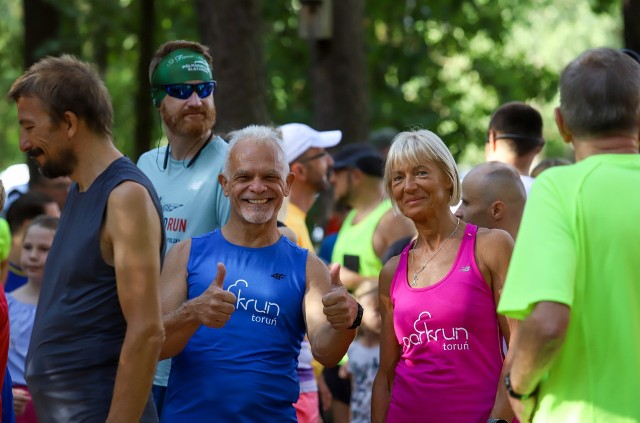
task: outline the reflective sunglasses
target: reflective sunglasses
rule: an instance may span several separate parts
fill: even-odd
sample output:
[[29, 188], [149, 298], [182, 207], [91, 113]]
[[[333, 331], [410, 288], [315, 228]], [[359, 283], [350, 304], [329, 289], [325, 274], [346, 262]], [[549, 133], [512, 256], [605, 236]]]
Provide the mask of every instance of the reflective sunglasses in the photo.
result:
[[188, 99], [192, 95], [194, 91], [197, 93], [198, 97], [202, 99], [207, 97], [213, 93], [217, 85], [216, 81], [210, 81], [208, 82], [190, 84], [169, 84], [161, 86], [169, 96], [183, 100]]

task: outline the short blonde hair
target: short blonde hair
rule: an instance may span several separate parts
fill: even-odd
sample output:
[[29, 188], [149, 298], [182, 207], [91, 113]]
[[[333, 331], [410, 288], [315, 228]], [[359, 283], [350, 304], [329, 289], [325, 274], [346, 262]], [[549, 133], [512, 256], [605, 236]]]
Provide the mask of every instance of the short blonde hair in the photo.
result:
[[427, 161], [433, 161], [447, 175], [452, 185], [449, 205], [454, 206], [460, 202], [461, 185], [457, 166], [454, 159], [449, 150], [444, 143], [434, 132], [423, 130], [406, 131], [399, 134], [395, 137], [389, 150], [385, 166], [385, 171], [383, 180], [386, 192], [392, 203], [395, 211], [400, 212], [397, 203], [394, 198], [391, 187], [391, 172], [399, 166], [408, 164], [413, 165], [419, 165]]

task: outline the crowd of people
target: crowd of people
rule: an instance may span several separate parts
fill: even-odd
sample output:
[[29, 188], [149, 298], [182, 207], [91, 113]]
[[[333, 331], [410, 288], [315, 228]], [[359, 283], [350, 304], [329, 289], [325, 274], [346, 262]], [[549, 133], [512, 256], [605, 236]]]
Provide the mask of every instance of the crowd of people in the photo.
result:
[[[21, 149], [41, 170], [28, 186], [7, 194], [0, 183], [0, 264], [0, 320], [1, 422], [301, 422], [305, 423], [424, 422], [640, 422], [640, 381], [640, 343], [634, 335], [640, 325], [640, 272], [635, 264], [640, 233], [628, 218], [640, 212], [636, 192], [640, 182], [640, 61], [631, 53], [603, 47], [586, 51], [566, 66], [559, 80], [560, 103], [554, 115], [560, 135], [574, 149], [576, 164], [556, 158], [533, 165], [544, 146], [541, 114], [525, 102], [507, 102], [492, 114], [487, 132], [485, 161], [462, 177], [452, 154], [437, 134], [426, 129], [399, 132], [383, 141], [344, 140], [340, 130], [318, 131], [305, 124], [251, 125], [227, 134], [216, 134], [215, 81], [210, 51], [199, 43], [180, 40], [161, 44], [148, 66], [152, 100], [168, 142], [131, 162], [112, 141], [113, 109], [106, 86], [92, 66], [69, 55], [41, 59], [15, 81], [7, 95], [17, 104]], [[334, 232], [315, 244], [308, 229], [308, 215], [319, 195], [332, 192]]]

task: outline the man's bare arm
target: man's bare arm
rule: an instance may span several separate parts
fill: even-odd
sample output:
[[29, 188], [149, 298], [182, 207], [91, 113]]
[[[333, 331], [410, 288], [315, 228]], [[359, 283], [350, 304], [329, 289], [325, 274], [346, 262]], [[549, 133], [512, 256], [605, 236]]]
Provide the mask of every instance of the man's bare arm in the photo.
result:
[[154, 373], [163, 339], [158, 287], [160, 271], [161, 221], [148, 192], [142, 185], [131, 181], [126, 181], [114, 189], [109, 196], [101, 240], [104, 261], [114, 265], [119, 302], [127, 325], [125, 337], [120, 356], [112, 401], [107, 420], [109, 422], [139, 421], [149, 397]]
[[[531, 313], [519, 326], [511, 346], [512, 358], [512, 363], [509, 370], [512, 388], [518, 394], [529, 394], [536, 390], [541, 379], [547, 371], [560, 351], [565, 339], [570, 319], [570, 308], [564, 304], [553, 302], [540, 302], [535, 305]], [[519, 420], [524, 423], [529, 422], [535, 405], [535, 397], [522, 401], [510, 398], [511, 405]]]
[[392, 244], [400, 239], [415, 236], [417, 232], [414, 223], [404, 215], [395, 213], [394, 210], [388, 210], [382, 217], [374, 233], [373, 244], [374, 250], [379, 258], [382, 258]]
[[333, 265], [330, 273], [325, 264], [318, 258], [314, 254], [310, 253], [307, 260], [307, 286], [304, 298], [303, 307], [308, 336], [315, 359], [326, 367], [333, 367], [343, 358], [356, 334], [356, 330], [348, 329], [353, 323], [357, 315], [358, 309], [357, 302], [340, 283], [339, 274], [339, 265]]

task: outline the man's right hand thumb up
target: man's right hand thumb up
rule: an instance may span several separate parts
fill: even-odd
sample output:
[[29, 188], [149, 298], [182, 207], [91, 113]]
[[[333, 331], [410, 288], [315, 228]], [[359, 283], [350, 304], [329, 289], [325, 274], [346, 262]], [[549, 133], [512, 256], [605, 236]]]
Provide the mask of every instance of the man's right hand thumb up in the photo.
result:
[[224, 279], [226, 275], [226, 269], [223, 263], [218, 263], [216, 276], [208, 288], [198, 297], [191, 301], [191, 307], [197, 318], [200, 323], [208, 327], [215, 328], [220, 328], [224, 326], [231, 316], [235, 309], [236, 296], [232, 293], [223, 289]]

